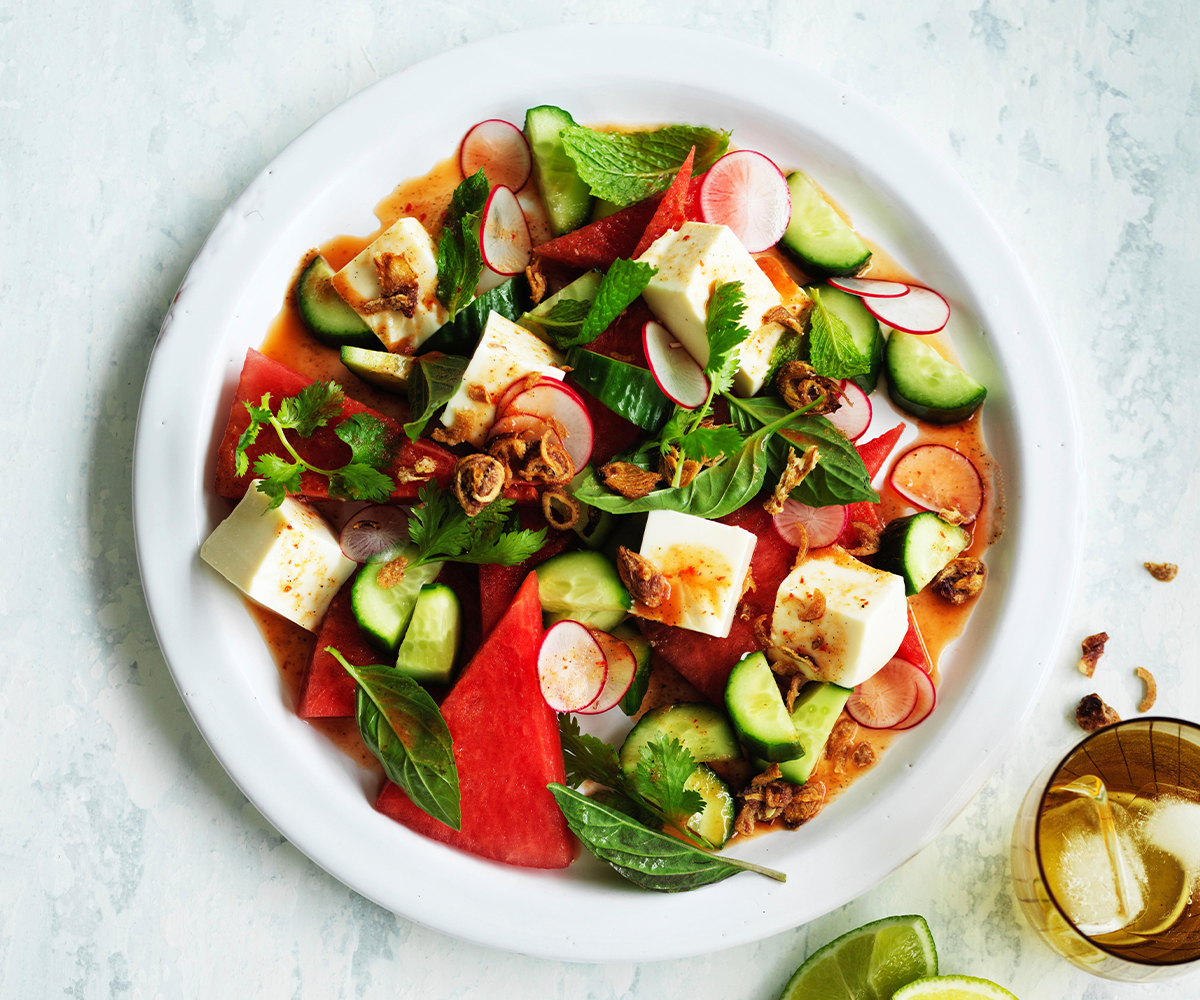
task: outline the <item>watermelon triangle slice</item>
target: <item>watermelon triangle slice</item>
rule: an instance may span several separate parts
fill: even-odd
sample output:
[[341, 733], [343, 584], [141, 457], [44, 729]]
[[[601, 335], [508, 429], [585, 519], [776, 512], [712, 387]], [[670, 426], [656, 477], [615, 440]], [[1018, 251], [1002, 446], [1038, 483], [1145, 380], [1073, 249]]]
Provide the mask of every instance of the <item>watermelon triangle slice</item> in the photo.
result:
[[540, 693], [535, 658], [543, 634], [536, 573], [529, 573], [509, 609], [440, 707], [453, 739], [461, 792], [462, 829], [458, 833], [414, 806], [399, 786], [387, 782], [375, 805], [379, 811], [419, 833], [477, 855], [513, 865], [536, 868], [566, 868], [574, 858], [574, 841], [547, 785], [566, 781], [556, 718]]

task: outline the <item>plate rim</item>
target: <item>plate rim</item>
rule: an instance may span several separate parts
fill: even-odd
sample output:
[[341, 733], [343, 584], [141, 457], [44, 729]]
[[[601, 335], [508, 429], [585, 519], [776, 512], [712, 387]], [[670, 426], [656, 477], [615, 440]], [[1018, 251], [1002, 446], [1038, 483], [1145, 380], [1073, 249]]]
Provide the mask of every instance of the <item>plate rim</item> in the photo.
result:
[[[1079, 578], [1085, 499], [1079, 420], [1064, 356], [1028, 271], [974, 194], [948, 165], [876, 106], [835, 81], [770, 51], [683, 29], [607, 24], [559, 25], [503, 35], [446, 51], [367, 87], [327, 113], [279, 153], [224, 212], [187, 272], [163, 322], [150, 362], [139, 411], [133, 461], [135, 543], [150, 616], [171, 674], [198, 729], [238, 787], [288, 839], [313, 860], [351, 888], [408, 919], [475, 943], [551, 958], [580, 961], [620, 961], [677, 958], [760, 939], [821, 915], [859, 896], [929, 843], [963, 809], [999, 764], [1034, 708], [1066, 630]], [[1013, 523], [1022, 526], [1013, 557], [1018, 572], [1028, 561], [1036, 530], [1069, 556], [1042, 573], [1062, 596], [1058, 614], [1043, 611], [1041, 660], [1035, 648], [1025, 651], [1037, 666], [1022, 697], [1009, 700], [1008, 732], [972, 758], [958, 761], [946, 798], [921, 822], [908, 817], [902, 841], [860, 866], [845, 892], [806, 908], [775, 890], [730, 889], [749, 875], [701, 891], [721, 901], [755, 909], [723, 928], [655, 935], [649, 927], [677, 908], [658, 903], [665, 897], [638, 894], [632, 907], [605, 888], [601, 896], [630, 923], [625, 934], [597, 933], [595, 927], [543, 920], [524, 925], [498, 914], [464, 914], [431, 897], [434, 884], [366, 883], [360, 866], [328, 853], [320, 836], [329, 834], [316, 817], [313, 829], [297, 829], [286, 796], [302, 794], [302, 777], [283, 771], [281, 788], [250, 764], [224, 716], [226, 695], [248, 717], [237, 673], [200, 677], [178, 633], [179, 612], [154, 585], [164, 579], [197, 586], [196, 537], [190, 558], [181, 561], [184, 545], [171, 552], [172, 565], [165, 567], [153, 542], [162, 537], [162, 481], [189, 482], [195, 475], [185, 456], [171, 456], [164, 401], [174, 401], [169, 382], [204, 316], [204, 298], [230, 257], [267, 237], [263, 212], [300, 160], [314, 156], [344, 122], [423, 88], [464, 66], [485, 67], [511, 60], [514, 44], [557, 53], [546, 69], [577, 79], [585, 73], [612, 74], [613, 51], [624, 61], [656, 55], [658, 62], [636, 75], [700, 86], [731, 100], [782, 111], [775, 101], [748, 97], [756, 83], [782, 70], [804, 85], [808, 129], [852, 124], [887, 142], [895, 168], [889, 189], [911, 191], [924, 171], [960, 217], [934, 212], [916, 217], [923, 227], [936, 219], [943, 243], [953, 225], [983, 234], [1026, 328], [1025, 343], [1040, 337], [1040, 351], [993, 344], [993, 356], [1017, 361], [1027, 397], [1050, 387], [1049, 411], [1062, 435], [1043, 439], [1029, 414], [1013, 409], [1015, 441], [1059, 446], [1054, 462], [1021, 451], [1009, 482], [1022, 488]], [[498, 867], [425, 840], [375, 814], [388, 828], [367, 818], [362, 834], [371, 850], [392, 849], [397, 842], [421, 861], [466, 870], [464, 885], [477, 878], [503, 896], [517, 871], [537, 899], [537, 886], [565, 884], [563, 879], [523, 870], [496, 871]], [[1034, 511], [1039, 521], [1025, 525], [1026, 504], [1049, 493], [1039, 474], [1056, 467], [1066, 470], [1049, 511]], [[700, 76], [705, 54], [731, 69], [720, 85]], [[203, 488], [190, 500], [193, 533], [206, 525]], [[190, 397], [212, 393], [211, 378]], [[1001, 620], [1013, 602], [1006, 593]], [[890, 802], [894, 788], [879, 797]]]

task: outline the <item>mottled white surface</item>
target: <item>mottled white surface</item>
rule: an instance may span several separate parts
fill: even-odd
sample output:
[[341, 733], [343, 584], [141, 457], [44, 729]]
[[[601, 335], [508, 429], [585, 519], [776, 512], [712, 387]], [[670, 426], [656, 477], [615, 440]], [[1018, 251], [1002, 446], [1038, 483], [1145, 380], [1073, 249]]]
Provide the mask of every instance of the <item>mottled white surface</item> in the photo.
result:
[[[1076, 737], [1068, 709], [1092, 685], [1073, 670], [1078, 638], [1102, 628], [1114, 637], [1093, 686], [1124, 715], [1141, 696], [1133, 666], [1151, 666], [1160, 681], [1159, 711], [1199, 718], [1200, 474], [1196, 458], [1200, 221], [1200, 15], [1191, 3], [865, 1], [845, 4], [778, 2], [416, 2], [131, 4], [0, 4], [0, 320], [5, 427], [0, 670], [0, 988], [2, 997], [354, 997], [773, 998], [808, 951], [852, 926], [891, 913], [920, 912], [930, 920], [945, 971], [986, 976], [1034, 998], [1196, 997], [1200, 977], [1144, 988], [1092, 981], [1042, 948], [1015, 911], [1008, 880], [1008, 834], [1022, 792], [1042, 764]], [[192, 725], [158, 651], [140, 588], [131, 532], [129, 466], [141, 382], [160, 321], [185, 269], [224, 207], [293, 136], [364, 85], [450, 47], [528, 26], [586, 19], [678, 24], [768, 47], [835, 77], [884, 107], [956, 167], [1001, 225], [1034, 274], [1070, 359], [1083, 422], [1091, 501], [1083, 584], [1054, 674], [1015, 751], [970, 806], [934, 844], [860, 900], [813, 923], [755, 945], [684, 961], [607, 966], [565, 965], [480, 949], [407, 923], [343, 888], [280, 838], [230, 782]], [[1143, 559], [1171, 559], [1182, 567], [1174, 584], [1155, 583], [1139, 568]]]

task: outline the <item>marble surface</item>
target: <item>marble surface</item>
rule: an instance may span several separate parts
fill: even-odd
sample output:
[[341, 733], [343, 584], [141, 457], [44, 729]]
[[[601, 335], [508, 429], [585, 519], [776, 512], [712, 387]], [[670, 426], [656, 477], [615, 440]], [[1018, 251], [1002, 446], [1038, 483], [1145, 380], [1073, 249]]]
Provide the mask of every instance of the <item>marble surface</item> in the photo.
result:
[[[1200, 14], [1184, 3], [867, 0], [843, 4], [511, 0], [502, 6], [469, 2], [131, 4], [0, 4], [0, 291], [6, 438], [0, 604], [0, 997], [406, 997], [773, 998], [806, 953], [849, 928], [887, 914], [918, 911], [929, 919], [945, 971], [986, 976], [1034, 998], [1195, 997], [1200, 977], [1142, 988], [1093, 980], [1051, 955], [1016, 914], [1008, 879], [1008, 837], [1021, 794], [1045, 761], [1074, 741], [1070, 706], [1093, 686], [1126, 716], [1141, 696], [1135, 665], [1156, 672], [1160, 712], [1199, 718], [1200, 476], [1191, 430], [1200, 420], [1199, 282]], [[375, 79], [462, 43], [544, 23], [609, 20], [684, 25], [773, 49], [837, 78], [882, 106], [953, 165], [994, 215], [1034, 275], [1070, 360], [1083, 423], [1090, 504], [1082, 583], [1052, 677], [1016, 748], [976, 799], [930, 847], [857, 901], [808, 925], [749, 946], [684, 961], [573, 966], [490, 951], [422, 929], [359, 898], [294, 850], [239, 793], [196, 731], [168, 674], [147, 616], [133, 548], [129, 467], [141, 384], [160, 321], [185, 270], [224, 207], [285, 144], [317, 118]], [[1093, 685], [1074, 671], [1078, 639], [1102, 628], [1114, 637]], [[1179, 562], [1177, 581], [1157, 584], [1140, 567], [1145, 558]]]

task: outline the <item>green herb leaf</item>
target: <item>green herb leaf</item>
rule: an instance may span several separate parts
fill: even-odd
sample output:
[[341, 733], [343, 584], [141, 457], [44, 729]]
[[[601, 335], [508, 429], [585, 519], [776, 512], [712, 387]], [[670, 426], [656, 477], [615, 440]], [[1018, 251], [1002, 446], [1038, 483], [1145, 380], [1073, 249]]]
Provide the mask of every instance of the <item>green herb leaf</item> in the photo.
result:
[[504, 499], [494, 501], [472, 518], [461, 507], [433, 483], [426, 483], [419, 492], [420, 504], [413, 510], [408, 522], [409, 538], [420, 551], [419, 557], [408, 564], [412, 566], [438, 561], [516, 565], [533, 555], [545, 543], [546, 531], [506, 530], [509, 511], [513, 506], [513, 501]]
[[260, 430], [262, 426], [269, 423], [272, 417], [272, 413], [269, 408], [270, 394], [266, 393], [262, 398], [260, 406], [255, 406], [247, 401], [243, 404], [250, 416], [250, 423], [239, 437], [235, 450], [235, 471], [238, 476], [243, 476], [247, 473], [249, 466], [247, 450], [257, 439]]
[[859, 350], [845, 322], [828, 310], [821, 301], [820, 294], [816, 289], [811, 289], [813, 306], [810, 316], [811, 321], [810, 338], [810, 362], [818, 374], [829, 378], [848, 379], [869, 372], [871, 365], [871, 359]]
[[430, 352], [415, 359], [408, 387], [408, 399], [411, 419], [402, 426], [411, 440], [416, 441], [422, 434], [429, 420], [456, 392], [470, 359], [464, 357], [436, 352]]
[[592, 300], [576, 299], [563, 299], [554, 303], [546, 313], [537, 316], [529, 312], [522, 314], [519, 324], [527, 328], [534, 327], [537, 334], [557, 346], [565, 344], [574, 345], [584, 342], [581, 336], [584, 322], [591, 308]]
[[335, 647], [326, 647], [325, 651], [333, 655], [356, 682], [356, 717], [362, 739], [383, 765], [388, 778], [402, 788], [415, 805], [454, 830], [461, 829], [459, 782], [451, 735], [437, 705], [429, 694], [412, 678], [390, 666], [376, 665], [357, 667], [349, 664]]
[[665, 189], [671, 182], [694, 145], [696, 149], [693, 176], [705, 172], [728, 149], [729, 133], [699, 126], [676, 125], [657, 130], [625, 133], [601, 132], [581, 126], [569, 126], [561, 132], [562, 142], [580, 177], [590, 188], [593, 195], [625, 207]]
[[562, 712], [558, 717], [558, 727], [563, 751], [567, 782], [576, 787], [586, 779], [615, 788], [621, 788], [623, 778], [616, 749], [597, 737], [581, 733], [576, 717]]
[[636, 771], [632, 777], [633, 788], [643, 798], [657, 805], [673, 823], [683, 829], [691, 816], [705, 808], [705, 801], [699, 793], [685, 788], [685, 783], [696, 770], [696, 762], [690, 751], [677, 739], [661, 732], [656, 738], [640, 748]]
[[331, 497], [339, 499], [383, 502], [389, 499], [394, 485], [391, 478], [369, 465], [361, 463], [352, 463], [329, 473], [329, 492]]
[[746, 310], [745, 298], [741, 282], [718, 282], [715, 287], [706, 308], [706, 335], [709, 345], [709, 357], [703, 369], [710, 380], [710, 400], [717, 394], [728, 390], [739, 367], [739, 347], [751, 333], [741, 322]]
[[395, 450], [392, 436], [385, 425], [375, 416], [364, 413], [357, 413], [340, 423], [334, 430], [335, 435], [350, 447], [352, 452], [351, 463], [364, 465], [374, 469], [383, 469], [390, 463]]
[[549, 788], [572, 830], [595, 856], [609, 864], [619, 873], [641, 887], [662, 892], [687, 891], [720, 881], [742, 871], [753, 871], [780, 881], [787, 881], [784, 874], [733, 858], [715, 855], [692, 846], [676, 838], [647, 828], [625, 813], [559, 784], [549, 784]]
[[438, 274], [437, 296], [448, 311], [452, 320], [458, 311], [472, 300], [483, 266], [477, 230], [489, 192], [489, 185], [482, 168], [457, 186], [443, 220], [438, 246], [437, 266]]
[[726, 424], [712, 427], [700, 427], [678, 439], [678, 445], [684, 457], [702, 461], [708, 458], [716, 458], [721, 455], [732, 455], [740, 450], [744, 442], [742, 437], [735, 427]]
[[327, 424], [341, 412], [345, 401], [344, 393], [338, 383], [332, 382], [314, 382], [302, 388], [298, 394], [281, 400], [275, 419], [283, 429], [294, 429], [302, 437], [310, 436], [316, 429]]
[[[564, 321], [559, 327], [547, 322], [547, 316], [532, 317], [532, 321], [542, 327], [542, 335], [557, 349], [564, 351], [572, 347], [592, 341], [605, 331], [645, 289], [656, 270], [652, 265], [617, 258], [604, 276], [580, 323]], [[551, 319], [557, 314], [563, 317], [577, 317], [582, 300], [566, 300], [556, 303], [549, 313]]]

